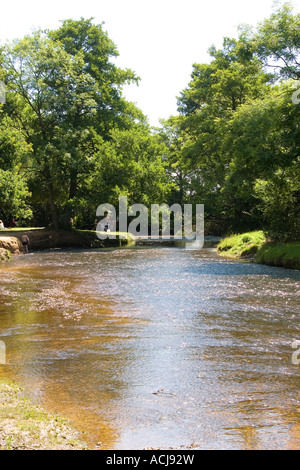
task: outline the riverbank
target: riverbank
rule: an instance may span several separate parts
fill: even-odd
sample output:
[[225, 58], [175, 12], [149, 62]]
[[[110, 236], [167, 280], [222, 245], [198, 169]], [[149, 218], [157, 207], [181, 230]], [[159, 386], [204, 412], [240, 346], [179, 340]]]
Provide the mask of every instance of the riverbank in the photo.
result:
[[295, 242], [283, 243], [284, 244], [276, 243], [265, 243], [260, 249], [257, 253], [255, 257], [255, 262], [262, 264], [266, 264], [270, 266], [274, 266], [287, 268], [292, 269], [300, 269], [300, 240]]
[[15, 384], [4, 379], [0, 379], [0, 450], [83, 450], [87, 448], [86, 444], [81, 441], [79, 433], [72, 427], [68, 421], [57, 416], [46, 413], [45, 411], [23, 396], [23, 390]]
[[266, 237], [262, 231], [255, 231], [252, 232], [234, 235], [225, 238], [220, 242], [218, 243], [217, 248], [219, 255], [229, 258], [238, 259], [249, 259], [258, 264], [265, 264], [271, 266], [282, 267], [290, 269], [300, 269], [300, 241], [285, 243], [267, 241]]
[[22, 251], [22, 245], [21, 240], [23, 235], [27, 234], [30, 240], [30, 250], [39, 250], [59, 248], [101, 248], [125, 246], [135, 242], [134, 238], [131, 234], [118, 232], [110, 233], [110, 235], [115, 235], [115, 239], [109, 238], [101, 239], [97, 236], [97, 232], [90, 230], [60, 230], [56, 231], [43, 228], [17, 228], [13, 229], [0, 231], [0, 247], [9, 251], [13, 254], [17, 254]]
[[[21, 244], [22, 235], [26, 234], [30, 240], [30, 250], [39, 251], [47, 249], [66, 248], [108, 248], [137, 245], [138, 246], [172, 246], [181, 247], [186, 245], [186, 239], [178, 240], [173, 237], [163, 237], [153, 240], [151, 236], [145, 237], [136, 237], [129, 233], [125, 232], [110, 232], [110, 236], [114, 235], [115, 239], [111, 238], [100, 239], [95, 231], [91, 230], [71, 230], [65, 231], [61, 230], [57, 231], [50, 230], [43, 228], [16, 228], [8, 230], [0, 231], [0, 247], [4, 248], [14, 254], [18, 254], [23, 252], [22, 242]], [[220, 237], [206, 236], [204, 242], [204, 247], [215, 247], [220, 240]], [[9, 257], [3, 257], [3, 259], [9, 259]]]
[[233, 235], [225, 238], [217, 244], [217, 250], [220, 255], [225, 257], [237, 259], [244, 258], [253, 258], [266, 241], [266, 238], [263, 231], [255, 231], [246, 233]]
[[10, 257], [12, 256], [10, 251], [0, 247], [0, 261], [7, 261], [12, 258]]
[[15, 237], [7, 235], [6, 237], [1, 236], [2, 231], [0, 231], [0, 261], [7, 261], [11, 259], [12, 258], [12, 254], [19, 254], [20, 252], [21, 242]]

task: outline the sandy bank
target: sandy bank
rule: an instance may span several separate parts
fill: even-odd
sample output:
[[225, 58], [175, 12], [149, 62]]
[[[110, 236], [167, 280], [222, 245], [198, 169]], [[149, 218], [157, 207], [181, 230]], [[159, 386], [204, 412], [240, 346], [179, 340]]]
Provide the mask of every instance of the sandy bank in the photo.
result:
[[3, 250], [9, 251], [10, 253], [17, 254], [20, 252], [21, 244], [20, 239], [19, 241], [18, 237], [8, 235], [6, 236], [2, 236], [3, 232], [1, 232], [0, 239], [0, 248]]
[[26, 398], [24, 398], [22, 389], [16, 385], [8, 381], [1, 379], [0, 382], [0, 450], [83, 450], [87, 448], [85, 444], [80, 440], [80, 434], [74, 430], [68, 421], [57, 416], [49, 414]]

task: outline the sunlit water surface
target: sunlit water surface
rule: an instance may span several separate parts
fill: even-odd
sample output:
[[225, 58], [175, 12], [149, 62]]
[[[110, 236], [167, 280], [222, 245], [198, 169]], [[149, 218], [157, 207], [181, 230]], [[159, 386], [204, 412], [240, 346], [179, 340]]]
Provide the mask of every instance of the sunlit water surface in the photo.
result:
[[6, 365], [0, 365], [0, 375], [16, 380], [25, 388], [25, 392], [48, 410], [70, 418], [91, 448], [110, 449], [178, 448], [194, 445], [199, 449], [300, 449], [300, 364], [294, 363], [298, 353], [292, 347], [293, 341], [300, 341], [299, 304], [300, 272], [222, 259], [210, 249], [192, 251], [176, 248], [134, 248], [102, 251], [68, 251], [56, 250], [15, 257], [13, 261], [0, 266], [0, 338], [6, 345]]

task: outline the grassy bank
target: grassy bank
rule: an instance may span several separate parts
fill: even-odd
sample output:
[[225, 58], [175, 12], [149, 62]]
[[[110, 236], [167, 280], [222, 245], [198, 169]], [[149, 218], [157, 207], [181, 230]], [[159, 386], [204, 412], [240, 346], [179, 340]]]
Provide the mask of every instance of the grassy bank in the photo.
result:
[[253, 258], [266, 241], [266, 237], [262, 231], [256, 231], [240, 234], [230, 236], [220, 241], [217, 246], [217, 250], [219, 254], [226, 257], [233, 258], [237, 259], [245, 257], [251, 257]]
[[29, 400], [22, 396], [22, 390], [16, 385], [6, 380], [0, 379], [0, 450], [82, 450], [86, 449], [86, 445], [80, 441], [78, 432], [71, 427], [68, 421], [57, 416], [50, 415]]
[[283, 243], [265, 243], [257, 253], [255, 258], [255, 262], [265, 264], [272, 266], [283, 267], [291, 269], [300, 269], [300, 240], [295, 242]]
[[249, 258], [253, 259], [256, 263], [293, 269], [300, 269], [300, 242], [278, 243], [280, 242], [267, 242], [265, 235], [261, 230], [252, 232], [229, 236], [221, 241], [217, 246], [218, 253], [222, 256], [236, 259]]
[[[90, 230], [75, 230], [70, 233], [78, 234], [76, 236], [80, 236], [82, 241], [89, 244], [92, 247], [114, 247], [130, 245], [135, 243], [135, 238], [132, 234], [125, 232], [97, 232]], [[99, 238], [99, 237], [103, 236], [103, 239]]]

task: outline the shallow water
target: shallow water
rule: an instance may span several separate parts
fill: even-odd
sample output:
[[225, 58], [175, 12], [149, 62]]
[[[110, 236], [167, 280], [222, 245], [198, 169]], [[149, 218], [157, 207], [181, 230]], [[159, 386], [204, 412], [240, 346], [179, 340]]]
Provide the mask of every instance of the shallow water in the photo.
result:
[[191, 251], [178, 248], [145, 248], [141, 247], [101, 251], [69, 251], [57, 250], [16, 257], [13, 261], [0, 267], [0, 338], [6, 345], [6, 365], [0, 365], [0, 375], [14, 379], [24, 386], [27, 395], [32, 397], [48, 410], [69, 417], [92, 448], [96, 446], [101, 449], [134, 449], [189, 446], [194, 443], [200, 449], [300, 449], [300, 364], [293, 363], [293, 341], [300, 341], [299, 306], [300, 272], [228, 260], [219, 257], [210, 249]]

